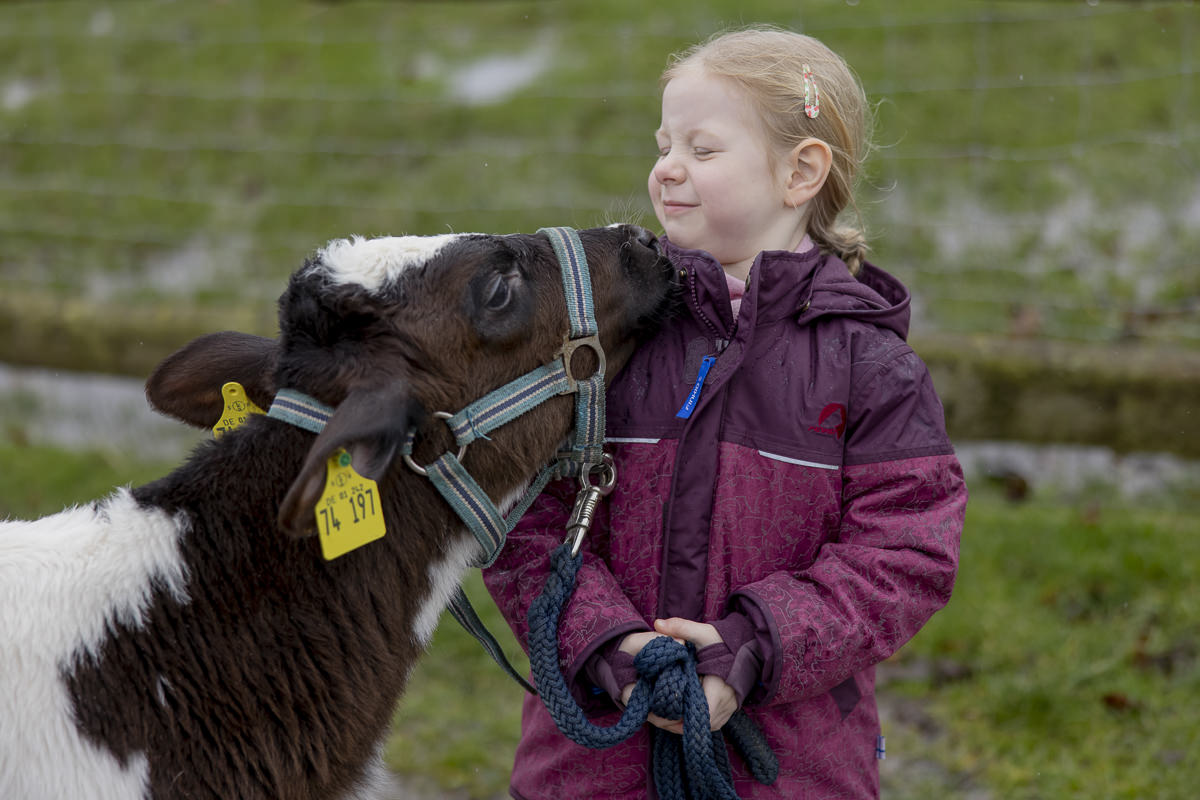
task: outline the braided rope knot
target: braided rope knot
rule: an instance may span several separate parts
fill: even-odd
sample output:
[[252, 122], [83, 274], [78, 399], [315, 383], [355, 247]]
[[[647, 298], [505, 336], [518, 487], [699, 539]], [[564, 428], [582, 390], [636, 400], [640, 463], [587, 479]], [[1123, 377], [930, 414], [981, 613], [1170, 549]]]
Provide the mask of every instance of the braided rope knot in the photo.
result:
[[[698, 682], [690, 679], [695, 675], [694, 647], [681, 644], [665, 636], [654, 639], [647, 643], [635, 658], [634, 663], [640, 679], [648, 681], [652, 687], [650, 710], [655, 714], [666, 719], [682, 719], [689, 707], [697, 699], [692, 689], [699, 688]], [[709, 722], [706, 701], [703, 707], [704, 722], [706, 729]], [[698, 706], [693, 709], [693, 713], [700, 710]]]
[[[662, 636], [648, 642], [634, 659], [639, 678], [620, 720], [611, 727], [598, 726], [589, 721], [572, 695], [559, 666], [557, 639], [558, 621], [573, 591], [583, 555], [570, 556], [570, 545], [561, 545], [551, 555], [551, 572], [542, 593], [532, 602], [528, 614], [531, 669], [539, 694], [559, 729], [575, 743], [600, 750], [629, 739], [644, 725], [650, 712], [666, 719], [682, 719], [683, 736], [652, 728], [653, 770], [656, 788], [661, 800], [736, 800], [723, 733], [710, 731], [709, 707], [696, 670], [694, 646]], [[778, 764], [758, 727], [739, 709], [726, 726], [739, 750], [752, 756], [746, 760], [755, 778], [766, 785], [774, 782]]]

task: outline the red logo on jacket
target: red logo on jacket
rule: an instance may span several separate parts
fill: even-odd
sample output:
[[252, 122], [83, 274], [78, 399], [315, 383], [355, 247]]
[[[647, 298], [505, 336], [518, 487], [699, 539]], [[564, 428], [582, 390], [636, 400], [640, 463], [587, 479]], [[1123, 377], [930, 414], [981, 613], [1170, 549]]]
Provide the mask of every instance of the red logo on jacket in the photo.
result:
[[816, 425], [810, 426], [809, 431], [822, 435], [827, 435], [840, 439], [845, 431], [846, 423], [846, 407], [839, 403], [829, 403], [823, 408]]

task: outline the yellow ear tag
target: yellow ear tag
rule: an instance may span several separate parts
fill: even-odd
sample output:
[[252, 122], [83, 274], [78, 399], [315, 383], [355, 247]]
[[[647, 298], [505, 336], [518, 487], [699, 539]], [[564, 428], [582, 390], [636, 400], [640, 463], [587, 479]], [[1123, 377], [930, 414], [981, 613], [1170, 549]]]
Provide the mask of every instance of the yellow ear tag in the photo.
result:
[[331, 560], [359, 547], [384, 536], [386, 531], [376, 482], [358, 474], [351, 465], [351, 456], [343, 449], [338, 449], [327, 461], [327, 477], [323, 492], [315, 507], [315, 517], [323, 554], [326, 560]]
[[214, 437], [219, 437], [243, 424], [251, 414], [264, 414], [265, 412], [250, 400], [245, 390], [241, 384], [236, 382], [228, 382], [222, 386], [221, 392], [224, 399], [224, 410], [220, 419], [213, 428]]

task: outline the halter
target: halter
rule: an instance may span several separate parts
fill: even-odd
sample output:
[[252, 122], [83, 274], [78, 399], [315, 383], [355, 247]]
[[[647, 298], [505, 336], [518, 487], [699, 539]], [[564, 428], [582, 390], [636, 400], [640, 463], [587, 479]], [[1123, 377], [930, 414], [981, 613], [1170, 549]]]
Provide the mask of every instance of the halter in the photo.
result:
[[[495, 390], [455, 414], [440, 413], [454, 437], [458, 453], [447, 452], [422, 469], [411, 460], [412, 431], [403, 451], [406, 463], [419, 474], [426, 475], [484, 547], [484, 559], [476, 565], [484, 568], [493, 564], [509, 532], [552, 477], [579, 477], [586, 486], [586, 476], [595, 468], [603, 466], [605, 353], [601, 347], [593, 311], [592, 290], [584, 249], [574, 228], [557, 227], [538, 230], [549, 238], [559, 260], [570, 326], [570, 330], [554, 360]], [[570, 451], [559, 452], [554, 462], [545, 467], [505, 518], [460, 463], [469, 444], [553, 397], [567, 394], [576, 394], [575, 432]], [[570, 372], [571, 357], [581, 348], [590, 348], [598, 355], [598, 370], [587, 380], [577, 381]]]
[[[444, 420], [454, 437], [457, 452], [448, 451], [423, 468], [411, 459], [416, 430], [410, 431], [402, 450], [405, 463], [418, 474], [427, 477], [464, 522], [483, 548], [483, 558], [474, 565], [485, 568], [495, 562], [508, 534], [552, 478], [578, 477], [582, 488], [571, 523], [578, 529], [581, 516], [589, 523], [598, 497], [608, 493], [615, 482], [615, 468], [602, 452], [605, 425], [604, 380], [606, 361], [594, 315], [592, 289], [585, 251], [576, 231], [568, 226], [538, 229], [548, 238], [559, 260], [570, 329], [554, 360], [493, 391], [454, 414], [436, 411], [434, 416]], [[575, 428], [570, 450], [562, 451], [538, 475], [505, 517], [461, 463], [469, 444], [553, 397], [576, 394]], [[335, 410], [294, 389], [280, 389], [267, 415], [319, 434]], [[533, 691], [508, 663], [499, 645], [479, 620], [460, 587], [451, 602], [449, 611], [513, 677]], [[589, 378], [577, 381], [570, 372], [571, 359], [580, 348], [589, 348], [598, 355], [599, 369]], [[598, 483], [591, 483], [591, 475], [598, 475]]]

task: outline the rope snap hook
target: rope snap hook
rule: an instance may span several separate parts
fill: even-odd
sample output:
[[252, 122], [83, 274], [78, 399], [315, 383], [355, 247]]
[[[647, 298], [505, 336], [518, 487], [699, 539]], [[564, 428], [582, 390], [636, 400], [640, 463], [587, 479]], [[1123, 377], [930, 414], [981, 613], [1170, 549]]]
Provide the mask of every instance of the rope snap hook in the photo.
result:
[[[566, 528], [565, 542], [571, 545], [570, 557], [575, 558], [578, 554], [584, 538], [590, 530], [599, 501], [611, 493], [616, 483], [616, 469], [611, 455], [605, 452], [602, 462], [594, 466], [579, 478], [580, 486], [573, 509]], [[590, 482], [594, 475], [597, 483]]]

